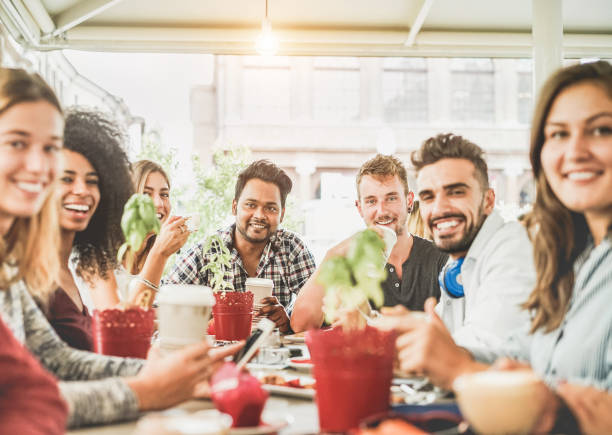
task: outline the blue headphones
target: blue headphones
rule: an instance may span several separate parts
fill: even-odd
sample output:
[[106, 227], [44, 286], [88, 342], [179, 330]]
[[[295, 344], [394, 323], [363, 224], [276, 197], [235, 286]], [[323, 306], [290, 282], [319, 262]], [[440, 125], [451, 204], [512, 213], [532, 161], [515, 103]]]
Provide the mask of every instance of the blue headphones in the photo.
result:
[[451, 298], [459, 298], [464, 297], [464, 291], [461, 278], [461, 268], [464, 261], [464, 257], [461, 258], [446, 264], [439, 275], [439, 284], [442, 290], [446, 292]]

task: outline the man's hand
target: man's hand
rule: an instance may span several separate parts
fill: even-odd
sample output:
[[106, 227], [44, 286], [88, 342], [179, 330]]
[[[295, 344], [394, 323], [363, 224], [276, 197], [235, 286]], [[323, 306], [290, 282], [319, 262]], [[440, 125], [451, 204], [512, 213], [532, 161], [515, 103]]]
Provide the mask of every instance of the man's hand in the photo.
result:
[[262, 299], [261, 304], [265, 305], [257, 311], [260, 316], [266, 317], [275, 323], [281, 333], [286, 334], [291, 331], [290, 324], [290, 320], [282, 304], [281, 305], [276, 297], [272, 296]]
[[240, 343], [220, 348], [211, 349], [207, 341], [191, 345], [163, 357], [159, 354], [159, 350], [154, 348], [150, 351], [147, 361], [139, 373], [134, 377], [126, 379], [127, 384], [131, 387], [138, 399], [140, 411], [163, 409], [177, 404], [201, 394], [198, 385], [209, 380], [222, 363], [225, 357], [236, 352], [244, 343]]
[[432, 383], [450, 390], [453, 382], [457, 376], [466, 373], [486, 369], [486, 366], [475, 362], [466, 350], [456, 345], [450, 333], [434, 310], [436, 303], [435, 298], [429, 298], [425, 304], [426, 317], [417, 312], [410, 312], [404, 308], [396, 307], [383, 310], [383, 319], [376, 322], [381, 324], [385, 328], [395, 329], [399, 335], [396, 342], [400, 370], [409, 373], [428, 377]]

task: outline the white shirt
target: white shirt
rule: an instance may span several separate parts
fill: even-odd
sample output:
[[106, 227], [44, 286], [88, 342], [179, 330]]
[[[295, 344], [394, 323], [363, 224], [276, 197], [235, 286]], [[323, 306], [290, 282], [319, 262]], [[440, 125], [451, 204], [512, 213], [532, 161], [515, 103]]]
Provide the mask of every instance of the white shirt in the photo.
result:
[[[69, 259], [68, 266], [81, 297], [83, 303], [88, 309], [91, 314], [95, 308], [93, 301], [90, 285], [81, 277], [76, 272], [76, 268], [78, 261], [78, 254], [73, 250]], [[130, 274], [123, 266], [120, 266], [112, 272], [114, 272], [117, 285], [117, 294], [120, 301], [126, 301], [128, 296], [128, 289], [131, 281], [135, 275]]]
[[465, 296], [461, 298], [452, 298], [443, 290], [436, 310], [453, 336], [456, 343], [464, 347], [497, 347], [512, 330], [529, 323], [528, 312], [520, 308], [520, 304], [526, 301], [535, 284], [535, 273], [533, 260], [532, 247], [525, 229], [519, 222], [505, 222], [499, 213], [494, 211], [484, 222], [468, 251], [461, 269], [461, 276]]

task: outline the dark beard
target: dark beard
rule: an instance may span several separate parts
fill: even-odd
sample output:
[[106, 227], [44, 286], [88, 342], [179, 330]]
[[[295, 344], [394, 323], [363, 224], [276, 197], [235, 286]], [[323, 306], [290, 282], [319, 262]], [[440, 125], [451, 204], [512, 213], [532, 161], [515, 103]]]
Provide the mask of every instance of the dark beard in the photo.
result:
[[242, 236], [242, 237], [250, 243], [255, 244], [263, 244], [268, 242], [271, 236], [271, 232], [269, 230], [266, 237], [265, 235], [262, 239], [257, 239], [249, 236], [244, 228], [240, 227], [237, 223], [236, 228], [236, 229]]
[[471, 245], [476, 237], [482, 226], [487, 217], [484, 213], [484, 205], [481, 205], [478, 212], [478, 221], [475, 225], [473, 224], [469, 227], [462, 238], [456, 242], [451, 245], [443, 246], [439, 246], [437, 245], [440, 251], [451, 254], [460, 253], [468, 251]]

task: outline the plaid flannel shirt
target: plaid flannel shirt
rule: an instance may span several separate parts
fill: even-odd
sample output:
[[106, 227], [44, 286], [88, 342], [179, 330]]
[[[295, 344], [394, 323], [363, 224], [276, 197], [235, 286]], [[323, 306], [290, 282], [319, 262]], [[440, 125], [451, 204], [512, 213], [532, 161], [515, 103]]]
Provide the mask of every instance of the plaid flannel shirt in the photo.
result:
[[[257, 268], [257, 277], [272, 279], [274, 283], [273, 295], [277, 297], [280, 303], [287, 308], [291, 308], [294, 297], [312, 274], [316, 268], [313, 255], [296, 233], [279, 228], [270, 239], [264, 250]], [[202, 271], [210, 256], [203, 252], [204, 240], [191, 248], [177, 259], [172, 270], [162, 282], [169, 284], [196, 284], [210, 286], [211, 275], [210, 271]], [[221, 229], [217, 231], [232, 254], [232, 269], [225, 272], [225, 281], [232, 282], [236, 291], [245, 291], [246, 280], [249, 276], [244, 267], [241, 257], [233, 245], [233, 236], [235, 229], [235, 223], [227, 228]]]

